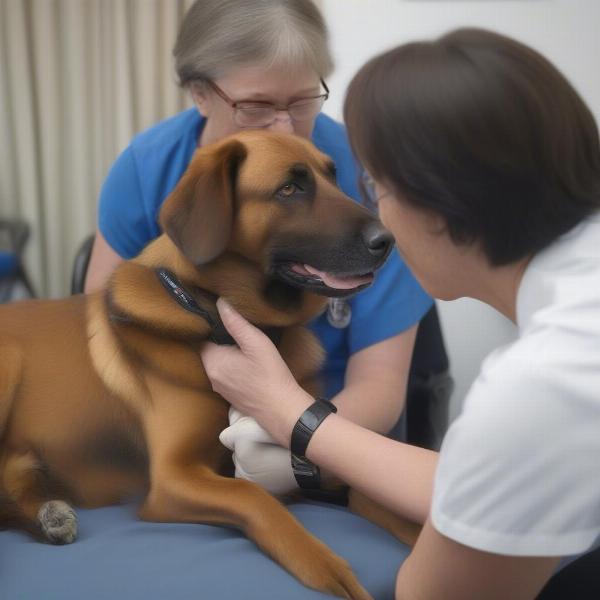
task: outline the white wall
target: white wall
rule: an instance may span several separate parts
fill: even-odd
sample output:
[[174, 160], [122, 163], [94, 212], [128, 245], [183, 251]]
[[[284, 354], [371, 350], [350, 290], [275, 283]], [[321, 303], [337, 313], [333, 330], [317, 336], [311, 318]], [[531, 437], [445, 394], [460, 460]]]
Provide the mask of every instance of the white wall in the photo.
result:
[[[328, 81], [332, 96], [325, 106], [325, 112], [341, 120], [344, 92], [352, 76], [367, 59], [391, 47], [413, 40], [434, 37], [460, 26], [476, 26], [494, 30], [516, 38], [539, 50], [558, 66], [578, 90], [600, 122], [600, 0], [472, 0], [466, 1], [432, 0], [321, 0], [320, 4], [329, 25], [336, 69]], [[457, 385], [453, 399], [453, 415], [459, 410], [463, 398], [478, 371], [482, 359], [494, 348], [511, 340], [515, 334], [514, 325], [480, 302], [464, 299], [454, 302], [440, 303], [442, 322]]]

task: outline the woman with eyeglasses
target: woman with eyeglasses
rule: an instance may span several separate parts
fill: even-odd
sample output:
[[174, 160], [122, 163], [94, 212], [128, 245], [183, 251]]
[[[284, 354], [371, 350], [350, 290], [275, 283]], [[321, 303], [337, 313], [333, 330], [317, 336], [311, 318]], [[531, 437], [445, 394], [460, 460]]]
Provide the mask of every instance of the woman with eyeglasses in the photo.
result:
[[[358, 174], [343, 126], [320, 112], [329, 94], [325, 79], [332, 69], [325, 22], [311, 0], [200, 0], [192, 5], [182, 22], [174, 50], [175, 65], [180, 84], [190, 92], [195, 106], [137, 135], [111, 168], [100, 195], [98, 226], [85, 289], [89, 292], [102, 284], [120, 261], [133, 257], [152, 239], [160, 234], [157, 219], [159, 209], [185, 170], [195, 150], [248, 127], [291, 133], [310, 139], [336, 162], [338, 183], [345, 193], [359, 201]], [[407, 380], [417, 324], [433, 303], [394, 251], [371, 288], [342, 305], [338, 303], [311, 325], [326, 349], [327, 359], [324, 369], [325, 395], [336, 404], [341, 415], [372, 430], [387, 434], [397, 422], [403, 409]], [[248, 445], [236, 449], [233, 441], [229, 442], [238, 472], [278, 493], [296, 485], [288, 450], [280, 450], [265, 457], [247, 453]], [[244, 428], [246, 422], [233, 412], [232, 423]]]
[[[242, 412], [256, 419], [281, 446], [301, 449], [302, 454], [398, 514], [424, 524], [416, 545], [397, 573], [396, 600], [533, 600], [554, 572], [575, 557], [600, 546], [600, 141], [593, 115], [565, 78], [540, 54], [518, 42], [487, 31], [464, 28], [432, 41], [403, 45], [369, 61], [352, 80], [345, 103], [345, 117], [354, 151], [373, 177], [373, 190], [382, 220], [394, 234], [400, 253], [427, 292], [445, 301], [467, 296], [487, 303], [516, 324], [519, 338], [489, 355], [466, 398], [461, 415], [451, 425], [439, 454], [387, 439], [323, 408], [294, 382], [272, 343], [223, 301], [218, 302], [224, 323], [240, 348], [207, 345], [201, 355], [214, 388]], [[599, 598], [597, 567], [594, 579], [574, 583], [564, 595], [547, 586], [539, 598]]]

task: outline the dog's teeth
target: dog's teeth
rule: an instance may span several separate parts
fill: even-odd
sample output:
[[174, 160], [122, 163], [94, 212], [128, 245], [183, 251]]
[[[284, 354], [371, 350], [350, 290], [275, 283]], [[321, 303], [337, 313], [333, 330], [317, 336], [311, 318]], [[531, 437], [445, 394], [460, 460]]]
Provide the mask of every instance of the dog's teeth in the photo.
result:
[[304, 269], [309, 273], [312, 275], [313, 279], [316, 278], [321, 282], [323, 281], [323, 277], [321, 272], [307, 264], [304, 264]]
[[297, 275], [303, 278], [304, 281], [314, 281], [317, 277], [320, 281], [321, 279], [318, 272], [314, 272], [316, 271], [308, 265], [302, 265], [298, 263], [292, 265], [291, 270]]

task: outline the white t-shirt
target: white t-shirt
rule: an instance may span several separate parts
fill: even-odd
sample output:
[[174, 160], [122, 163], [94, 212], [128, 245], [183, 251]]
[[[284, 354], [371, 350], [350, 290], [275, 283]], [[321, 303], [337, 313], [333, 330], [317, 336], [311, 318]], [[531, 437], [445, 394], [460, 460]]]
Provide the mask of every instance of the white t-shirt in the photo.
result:
[[517, 320], [519, 339], [495, 351], [484, 361], [481, 372], [467, 395], [462, 413], [450, 427], [442, 446], [434, 487], [432, 519], [435, 528], [444, 535], [467, 546], [499, 554], [529, 556], [566, 556], [584, 552], [594, 545], [600, 534], [600, 214], [596, 214], [563, 236], [531, 261], [520, 284], [517, 299]]

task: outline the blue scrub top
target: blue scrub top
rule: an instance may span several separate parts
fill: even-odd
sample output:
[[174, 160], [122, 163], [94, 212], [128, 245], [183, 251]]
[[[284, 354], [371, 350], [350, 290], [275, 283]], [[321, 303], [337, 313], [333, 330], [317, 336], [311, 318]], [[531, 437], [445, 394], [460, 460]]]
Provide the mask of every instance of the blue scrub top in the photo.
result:
[[[114, 163], [102, 188], [99, 204], [99, 229], [109, 244], [123, 259], [133, 258], [153, 239], [159, 236], [158, 214], [162, 204], [173, 189], [186, 169], [197, 146], [197, 142], [205, 120], [194, 107], [161, 122], [136, 136]], [[311, 325], [326, 350], [327, 359], [324, 368], [325, 394], [330, 399], [343, 388], [346, 363], [351, 355], [366, 347], [394, 336], [416, 324], [432, 305], [432, 300], [421, 288], [395, 250], [377, 276], [373, 285], [350, 300], [352, 318], [348, 328], [336, 329], [328, 323], [326, 315], [317, 318]], [[312, 137], [313, 143], [336, 162], [338, 186], [349, 196], [360, 202], [358, 187], [358, 167], [351, 152], [344, 126], [321, 113], [316, 119]]]

